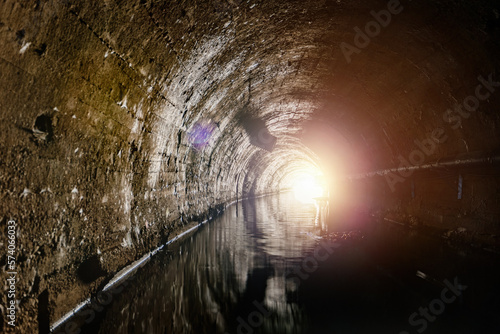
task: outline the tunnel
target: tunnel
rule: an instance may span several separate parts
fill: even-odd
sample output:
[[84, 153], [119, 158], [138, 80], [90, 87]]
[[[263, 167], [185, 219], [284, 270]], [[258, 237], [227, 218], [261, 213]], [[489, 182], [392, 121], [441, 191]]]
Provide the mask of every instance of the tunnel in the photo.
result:
[[[253, 235], [262, 233], [256, 220], [263, 209], [259, 201], [289, 193], [302, 176], [321, 182], [321, 192], [311, 197], [328, 216], [329, 234], [354, 245], [368, 241], [377, 225], [452, 246], [454, 256], [466, 257], [471, 278], [457, 276], [452, 270], [408, 268], [414, 278], [438, 289], [419, 305], [446, 305], [431, 302], [447, 284], [466, 285], [464, 310], [458, 302], [449, 304], [441, 319], [472, 318], [466, 325], [432, 327], [434, 320], [417, 327], [407, 323], [411, 312], [400, 317], [407, 330], [341, 325], [328, 333], [471, 333], [474, 327], [482, 333], [498, 333], [500, 327], [490, 314], [500, 310], [500, 292], [497, 286], [500, 225], [499, 197], [500, 123], [500, 3], [493, 0], [279, 0], [103, 0], [4, 0], [0, 2], [0, 194], [2, 286], [0, 331], [11, 333], [81, 333], [84, 328], [67, 320], [90, 304], [127, 268], [146, 278], [168, 268], [153, 255], [164, 251], [179, 267], [207, 251], [194, 240], [190, 256], [164, 250], [202, 227], [210, 234], [212, 221], [230, 212], [236, 221], [226, 228], [238, 234], [236, 219], [244, 219]], [[322, 311], [319, 300], [340, 298], [347, 306], [335, 311], [356, 323], [357, 305], [352, 300], [359, 289], [346, 289], [344, 294], [320, 293], [304, 282], [303, 289], [311, 314]], [[249, 273], [243, 301], [261, 293], [259, 284], [272, 284], [272, 274], [259, 267]], [[106, 333], [161, 332], [137, 327], [119, 330], [98, 319], [105, 313], [96, 311], [92, 323]], [[415, 253], [396, 238], [394, 252], [403, 254], [402, 264], [410, 266]], [[407, 282], [389, 265], [373, 267], [391, 282]], [[272, 333], [324, 333], [312, 318], [310, 331], [284, 326]], [[338, 258], [337, 271], [355, 269], [357, 256]], [[175, 313], [190, 303], [187, 295], [177, 294], [174, 307], [163, 311]], [[265, 307], [248, 302], [250, 306], [231, 309], [231, 320], [250, 312], [247, 307]], [[164, 333], [194, 333], [196, 327], [174, 325]], [[319, 281], [331, 274], [328, 260], [314, 275]], [[155, 296], [146, 290], [137, 305], [160, 312], [145, 301]], [[395, 291], [385, 287], [373, 299], [395, 298]], [[128, 290], [119, 294], [135, 310], [133, 295]], [[234, 245], [228, 256], [242, 256], [246, 249]], [[145, 261], [157, 261], [155, 269], [140, 269]], [[271, 237], [286, 243], [289, 236], [275, 232]], [[271, 323], [251, 330], [271, 333]], [[218, 327], [206, 333], [225, 333], [229, 327]], [[480, 298], [482, 289], [489, 291], [487, 302]], [[191, 323], [206, 318], [192, 313]], [[431, 259], [440, 255], [430, 251], [424, 257]], [[375, 249], [383, 248], [383, 241], [373, 242]], [[372, 281], [364, 278], [360, 286], [369, 286]], [[246, 332], [234, 323], [233, 332]], [[380, 325], [392, 320], [377, 319]]]

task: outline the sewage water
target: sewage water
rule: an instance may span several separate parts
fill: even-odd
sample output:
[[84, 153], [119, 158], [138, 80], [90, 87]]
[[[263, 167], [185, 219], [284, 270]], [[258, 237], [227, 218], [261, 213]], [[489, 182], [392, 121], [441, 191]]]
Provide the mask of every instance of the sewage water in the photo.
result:
[[[305, 333], [311, 334], [320, 333], [500, 333], [500, 280], [498, 256], [482, 251], [460, 251], [447, 245], [440, 239], [424, 235], [400, 226], [372, 221], [361, 231], [335, 232], [340, 229], [329, 216], [325, 205], [303, 204], [294, 200], [293, 194], [284, 194], [244, 201], [227, 208], [223, 215], [200, 227], [196, 232], [164, 248], [156, 255], [105, 302], [101, 302], [93, 311], [77, 315], [73, 320], [72, 332], [89, 333]], [[64, 323], [56, 332], [64, 333]]]

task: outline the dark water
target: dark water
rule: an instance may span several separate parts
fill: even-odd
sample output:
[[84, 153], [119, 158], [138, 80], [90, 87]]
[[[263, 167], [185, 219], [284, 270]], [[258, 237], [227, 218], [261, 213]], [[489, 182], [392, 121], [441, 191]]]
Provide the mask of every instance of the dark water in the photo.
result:
[[289, 193], [244, 202], [230, 207], [221, 217], [200, 227], [197, 232], [163, 249], [130, 280], [124, 290], [114, 294], [111, 302], [106, 308], [95, 311], [95, 318], [89, 318], [81, 329], [83, 333], [378, 333], [500, 333], [500, 280], [498, 256], [480, 251], [458, 251], [444, 244], [442, 240], [424, 236], [402, 227], [373, 222], [361, 232], [331, 234], [336, 226], [329, 226], [324, 208], [297, 203]]

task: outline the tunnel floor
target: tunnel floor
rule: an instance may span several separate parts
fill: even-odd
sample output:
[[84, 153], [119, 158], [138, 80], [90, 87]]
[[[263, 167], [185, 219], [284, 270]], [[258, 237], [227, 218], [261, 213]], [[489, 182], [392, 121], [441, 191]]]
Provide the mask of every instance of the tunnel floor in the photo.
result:
[[[82, 333], [383, 333], [499, 333], [500, 289], [499, 255], [479, 249], [456, 247], [439, 238], [400, 225], [374, 220], [360, 230], [340, 231], [320, 205], [298, 203], [289, 193], [244, 201], [227, 208], [224, 214], [183, 239], [164, 248], [116, 291], [74, 316], [69, 329], [81, 328]], [[68, 324], [62, 324], [55, 333], [68, 332]]]

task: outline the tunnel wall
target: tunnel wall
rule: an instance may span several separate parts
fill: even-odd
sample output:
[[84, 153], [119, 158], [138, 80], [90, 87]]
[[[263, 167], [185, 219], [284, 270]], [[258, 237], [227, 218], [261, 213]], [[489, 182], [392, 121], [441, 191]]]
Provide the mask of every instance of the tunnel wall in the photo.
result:
[[[0, 157], [2, 178], [0, 182], [2, 197], [1, 214], [3, 227], [9, 219], [17, 223], [18, 319], [16, 331], [37, 332], [39, 308], [47, 308], [52, 323], [98, 289], [119, 269], [174, 236], [183, 229], [215, 215], [227, 202], [237, 197], [234, 181], [244, 166], [242, 154], [251, 155], [252, 150], [241, 130], [221, 131], [230, 121], [219, 109], [237, 109], [238, 101], [217, 90], [241, 59], [226, 63], [224, 57], [234, 59], [232, 54], [219, 54], [227, 40], [226, 36], [204, 37], [211, 27], [195, 27], [189, 11], [179, 4], [158, 8], [142, 2], [84, 2], [54, 1], [32, 2], [6, 1], [0, 5], [2, 46], [0, 51], [1, 113]], [[195, 148], [189, 131], [196, 122], [208, 126], [209, 140], [203, 137]], [[48, 293], [47, 305], [40, 305], [37, 296]], [[187, 28], [194, 31], [189, 39], [182, 38]], [[222, 58], [226, 67], [219, 67], [216, 57]], [[7, 296], [2, 293], [2, 304], [7, 305]], [[2, 244], [7, 245], [6, 234], [2, 234]], [[184, 20], [181, 26], [174, 24], [177, 19]], [[7, 263], [3, 252], [2, 265]]]
[[499, 216], [499, 200], [500, 176], [498, 172], [498, 163], [493, 162], [479, 165], [450, 167], [435, 167], [429, 170], [419, 170], [403, 173], [406, 177], [394, 187], [390, 186], [392, 178], [382, 175], [364, 179], [354, 179], [347, 182], [352, 192], [344, 204], [338, 207], [332, 204], [332, 212], [340, 212], [345, 221], [337, 220], [337, 228], [351, 228], [356, 225], [356, 219], [360, 218], [357, 227], [364, 228], [373, 221], [374, 217], [387, 224], [399, 224], [407, 227], [426, 230], [430, 228], [433, 234], [457, 243], [455, 245], [493, 250], [498, 247], [498, 236], [500, 232]]

